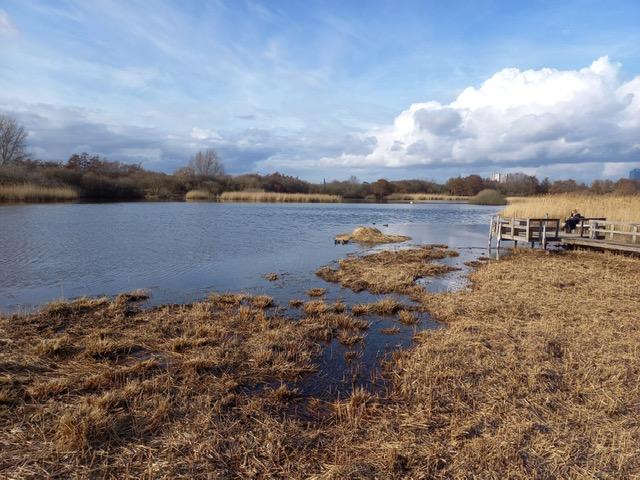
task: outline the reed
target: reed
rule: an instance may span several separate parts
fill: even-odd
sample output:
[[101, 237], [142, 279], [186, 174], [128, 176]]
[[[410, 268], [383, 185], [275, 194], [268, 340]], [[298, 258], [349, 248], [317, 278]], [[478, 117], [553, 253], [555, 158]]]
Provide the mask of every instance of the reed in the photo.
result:
[[210, 201], [215, 200], [215, 196], [211, 192], [204, 190], [189, 190], [185, 196], [186, 201]]
[[342, 199], [339, 195], [319, 194], [289, 193], [282, 193], [258, 191], [236, 191], [234, 192], [225, 192], [220, 195], [220, 201], [227, 202], [254, 202], [277, 203], [339, 203]]
[[531, 218], [542, 218], [546, 213], [551, 218], [558, 218], [563, 219], [569, 216], [572, 209], [577, 209], [584, 217], [601, 217], [611, 221], [632, 222], [640, 222], [640, 195], [629, 195], [625, 196], [612, 194], [603, 195], [572, 193], [565, 194], [553, 194], [535, 197], [519, 198], [515, 201], [510, 198], [510, 203], [500, 214], [506, 217]]
[[467, 201], [472, 197], [464, 196], [460, 196], [444, 194], [416, 193], [393, 193], [385, 198], [389, 201], [396, 201], [431, 202], [435, 202], [439, 201], [444, 202], [462, 202]]
[[15, 203], [30, 203], [47, 202], [72, 201], [78, 199], [78, 194], [74, 189], [67, 187], [46, 187], [30, 184], [21, 184], [19, 185], [0, 185], [0, 202]]

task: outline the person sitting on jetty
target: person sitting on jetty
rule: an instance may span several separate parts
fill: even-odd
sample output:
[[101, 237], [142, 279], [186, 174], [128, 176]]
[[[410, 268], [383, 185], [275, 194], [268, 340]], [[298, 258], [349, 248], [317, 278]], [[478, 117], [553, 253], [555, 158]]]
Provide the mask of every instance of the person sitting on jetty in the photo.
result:
[[565, 232], [570, 233], [574, 230], [582, 218], [584, 218], [578, 211], [577, 209], [573, 209], [569, 217], [565, 221]]

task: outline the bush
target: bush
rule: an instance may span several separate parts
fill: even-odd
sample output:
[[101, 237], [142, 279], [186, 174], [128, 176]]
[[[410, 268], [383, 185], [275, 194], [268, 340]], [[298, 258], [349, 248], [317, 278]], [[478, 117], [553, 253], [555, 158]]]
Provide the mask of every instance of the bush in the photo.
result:
[[497, 191], [490, 189], [484, 189], [470, 199], [468, 203], [479, 205], [507, 205], [507, 198]]
[[140, 199], [144, 197], [144, 192], [140, 186], [135, 184], [132, 180], [127, 178], [117, 179], [112, 179], [91, 173], [83, 174], [81, 185], [81, 189], [82, 197], [95, 199], [116, 200], [121, 200]]

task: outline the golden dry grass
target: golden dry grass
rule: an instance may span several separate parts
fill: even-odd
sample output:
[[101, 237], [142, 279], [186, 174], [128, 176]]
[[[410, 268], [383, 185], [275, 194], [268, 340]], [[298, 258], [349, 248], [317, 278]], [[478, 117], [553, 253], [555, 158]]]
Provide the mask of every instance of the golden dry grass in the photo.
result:
[[419, 193], [411, 194], [395, 193], [386, 197], [388, 201], [403, 201], [426, 202], [435, 202], [439, 201], [444, 202], [462, 202], [467, 201], [472, 197], [464, 196], [459, 196], [444, 194], [437, 194]]
[[306, 292], [308, 296], [313, 297], [320, 297], [326, 294], [327, 291], [326, 288], [311, 288]]
[[379, 244], [403, 242], [411, 238], [407, 236], [386, 234], [375, 228], [361, 226], [356, 228], [350, 233], [339, 234], [335, 238], [336, 242], [346, 243], [352, 241], [365, 245], [372, 245]]
[[215, 195], [210, 192], [206, 190], [191, 190], [186, 193], [185, 198], [188, 201], [210, 201], [215, 200]]
[[339, 203], [342, 199], [339, 195], [319, 194], [306, 194], [266, 192], [246, 191], [240, 191], [238, 192], [223, 192], [220, 197], [220, 201], [233, 202], [261, 202], [278, 203], [282, 202], [289, 203]]
[[[416, 346], [395, 355], [386, 368], [391, 387], [383, 399], [360, 387], [347, 397], [328, 403], [311, 397], [300, 403], [302, 392], [293, 382], [312, 369], [319, 347], [316, 340], [358, 345], [369, 323], [345, 314], [326, 310], [295, 321], [268, 317], [243, 294], [214, 294], [208, 302], [138, 311], [126, 300], [86, 299], [71, 303], [59, 303], [32, 315], [0, 318], [0, 476], [10, 478], [35, 477], [134, 478], [515, 478], [639, 478], [640, 462], [637, 446], [640, 439], [640, 327], [637, 313], [640, 309], [640, 259], [581, 252], [550, 254], [538, 251], [517, 251], [505, 260], [487, 263], [471, 274], [472, 288], [453, 293], [419, 295], [424, 307], [448, 327], [418, 333]], [[344, 358], [355, 359], [360, 353], [349, 349]], [[305, 411], [304, 419], [295, 414], [295, 407]]]
[[[220, 293], [203, 302], [182, 306], [167, 306], [140, 311], [129, 302], [137, 296], [120, 296], [112, 301], [105, 299], [82, 299], [72, 302], [57, 302], [31, 315], [0, 317], [0, 474], [0, 478], [49, 477], [174, 478], [178, 476], [224, 476], [232, 472], [242, 476], [250, 475], [266, 457], [246, 461], [242, 450], [257, 453], [274, 433], [270, 427], [286, 406], [281, 403], [294, 395], [288, 390], [268, 388], [255, 396], [246, 387], [293, 380], [315, 369], [312, 360], [319, 350], [307, 325], [278, 317], [267, 317], [262, 308], [254, 308], [253, 304], [265, 305], [265, 298]], [[295, 421], [279, 428], [294, 428]], [[251, 430], [256, 436], [244, 437]]]
[[577, 209], [585, 217], [605, 218], [610, 221], [633, 222], [640, 222], [640, 195], [630, 195], [626, 196], [610, 194], [604, 195], [568, 193], [525, 198], [509, 199], [510, 204], [500, 213], [505, 217], [528, 218], [543, 218], [546, 213], [551, 218], [557, 218], [564, 219], [568, 217], [572, 209]]
[[445, 246], [438, 245], [393, 251], [385, 250], [368, 255], [348, 257], [339, 261], [337, 268], [326, 266], [319, 269], [315, 274], [327, 281], [340, 283], [344, 287], [349, 288], [357, 292], [367, 290], [373, 293], [409, 293], [417, 288], [414, 283], [418, 278], [445, 273], [453, 269], [449, 266], [432, 261], [458, 255], [456, 251], [450, 250]]
[[20, 185], [0, 185], [0, 202], [15, 203], [19, 203], [23, 202], [28, 203], [65, 201], [72, 201], [78, 199], [78, 193], [70, 187], [45, 187], [29, 184], [22, 184]]

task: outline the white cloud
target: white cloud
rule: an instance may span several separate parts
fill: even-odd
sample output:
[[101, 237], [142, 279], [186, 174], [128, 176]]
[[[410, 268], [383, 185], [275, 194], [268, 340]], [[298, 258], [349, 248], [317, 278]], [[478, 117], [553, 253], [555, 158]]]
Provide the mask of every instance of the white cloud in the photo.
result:
[[216, 132], [212, 130], [208, 129], [204, 129], [196, 127], [193, 127], [191, 131], [190, 135], [193, 139], [200, 140], [210, 140], [219, 141], [223, 138]]
[[609, 162], [625, 163], [639, 160], [637, 144], [640, 133], [640, 76], [626, 82], [622, 81], [619, 73], [620, 65], [602, 56], [588, 67], [578, 70], [558, 70], [549, 68], [522, 71], [514, 68], [507, 68], [496, 73], [478, 88], [468, 87], [452, 102], [446, 105], [432, 101], [414, 104], [397, 116], [393, 124], [367, 132], [365, 136], [374, 137], [378, 145], [367, 155], [343, 154], [337, 157], [323, 158], [319, 163], [325, 167], [338, 166], [406, 167], [424, 165], [441, 168], [465, 166], [475, 168], [491, 166], [510, 167], [537, 167], [556, 163]]
[[14, 31], [14, 27], [6, 11], [0, 9], [0, 34], [7, 33]]

